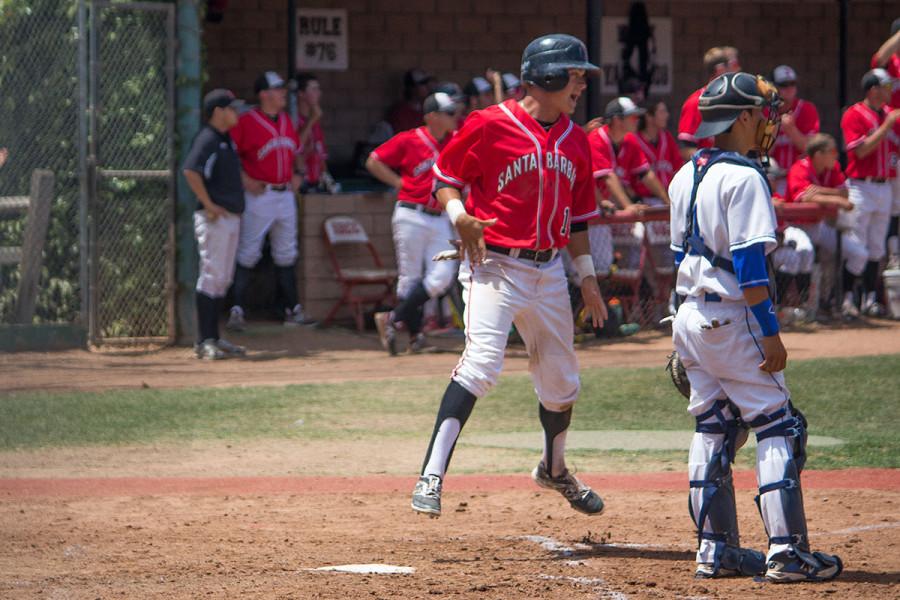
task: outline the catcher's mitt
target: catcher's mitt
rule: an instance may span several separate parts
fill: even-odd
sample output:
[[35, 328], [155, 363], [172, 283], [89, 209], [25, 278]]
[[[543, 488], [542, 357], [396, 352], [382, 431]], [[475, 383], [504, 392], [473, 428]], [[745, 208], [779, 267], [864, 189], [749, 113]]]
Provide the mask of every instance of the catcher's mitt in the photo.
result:
[[673, 383], [676, 388], [684, 397], [689, 399], [691, 390], [689, 381], [683, 364], [677, 352], [673, 351], [668, 357], [666, 369], [668, 371]]

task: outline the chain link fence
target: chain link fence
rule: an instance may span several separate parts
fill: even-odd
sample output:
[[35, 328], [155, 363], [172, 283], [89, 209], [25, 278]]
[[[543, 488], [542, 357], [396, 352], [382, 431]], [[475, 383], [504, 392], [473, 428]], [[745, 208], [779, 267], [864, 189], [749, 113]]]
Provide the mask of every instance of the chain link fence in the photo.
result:
[[[55, 183], [33, 323], [71, 323], [87, 327], [92, 342], [120, 339], [171, 339], [173, 334], [174, 108], [174, 4], [163, 2], [117, 2], [58, 0], [11, 0], [0, 4], [0, 106], [0, 148], [8, 149], [8, 158], [0, 170], [0, 197], [28, 196], [31, 176], [37, 168], [53, 171]], [[21, 268], [12, 260], [0, 265], [0, 323], [13, 322]], [[26, 226], [25, 211], [0, 211], [0, 247], [21, 247]]]
[[[80, 243], [79, 180], [79, 30], [76, 3], [69, 0], [36, 0], [28, 2], [14, 0], [0, 4], [0, 90], [0, 148], [7, 148], [8, 156], [0, 171], [0, 197], [27, 196], [33, 171], [48, 168], [55, 175], [55, 184], [33, 323], [76, 323], [81, 321]], [[0, 323], [13, 322], [20, 271], [19, 266], [14, 263], [0, 266]], [[0, 247], [22, 246], [26, 222], [23, 210], [0, 214]]]

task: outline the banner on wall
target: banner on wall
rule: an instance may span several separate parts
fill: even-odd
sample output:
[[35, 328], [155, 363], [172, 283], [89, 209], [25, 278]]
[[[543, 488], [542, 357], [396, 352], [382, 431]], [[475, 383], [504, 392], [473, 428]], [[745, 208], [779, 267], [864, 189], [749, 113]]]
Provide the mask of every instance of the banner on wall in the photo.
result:
[[348, 70], [348, 18], [346, 9], [328, 9], [296, 8], [296, 29], [297, 35], [295, 64], [298, 71], [341, 70]]
[[626, 17], [603, 17], [601, 21], [601, 46], [599, 55], [601, 59], [601, 93], [608, 95], [618, 95], [626, 92], [629, 86], [640, 85], [648, 96], [666, 95], [672, 92], [672, 76], [674, 64], [672, 49], [672, 18], [648, 18], [642, 20]]

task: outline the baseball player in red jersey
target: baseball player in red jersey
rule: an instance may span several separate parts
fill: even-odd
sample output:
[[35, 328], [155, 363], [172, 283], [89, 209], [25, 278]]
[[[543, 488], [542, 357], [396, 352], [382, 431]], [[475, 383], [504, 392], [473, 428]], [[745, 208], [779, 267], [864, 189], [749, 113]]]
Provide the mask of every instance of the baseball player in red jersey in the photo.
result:
[[[704, 138], [698, 139], [694, 135], [701, 122], [701, 116], [698, 105], [699, 99], [706, 88], [705, 84], [688, 97], [682, 105], [678, 128], [678, 138], [681, 149], [681, 154], [684, 161], [689, 160], [693, 153], [700, 148], [713, 147], [713, 138]], [[732, 47], [713, 47], [706, 52], [703, 60], [704, 68], [708, 75], [708, 81], [711, 81], [723, 73], [739, 71], [740, 67], [736, 49]]]
[[[849, 107], [842, 116], [841, 125], [848, 156], [846, 174], [849, 179], [849, 199], [854, 204], [852, 233], [866, 247], [869, 259], [863, 274], [863, 286], [862, 311], [872, 316], [882, 316], [883, 308], [876, 300], [876, 286], [878, 277], [879, 261], [885, 256], [885, 245], [892, 205], [892, 188], [889, 179], [896, 175], [890, 163], [893, 149], [890, 135], [897, 135], [897, 122], [900, 117], [900, 110], [885, 109], [891, 94], [894, 81], [884, 69], [872, 69], [861, 80], [866, 99]], [[842, 309], [849, 317], [858, 314], [852, 291], [846, 291]], [[851, 284], [861, 273], [846, 272], [845, 279]]]
[[433, 180], [432, 168], [440, 152], [452, 138], [463, 107], [446, 94], [438, 92], [426, 98], [423, 104], [425, 125], [396, 135], [373, 151], [366, 162], [366, 167], [375, 178], [398, 190], [398, 200], [391, 220], [399, 274], [397, 292], [401, 302], [392, 312], [376, 313], [375, 319], [382, 345], [392, 355], [396, 354], [396, 325], [405, 324], [410, 336], [410, 352], [422, 351], [425, 347], [425, 338], [421, 331], [423, 305], [431, 298], [439, 298], [449, 288], [456, 272], [457, 262], [452, 260], [432, 261], [432, 257], [446, 250], [452, 250], [449, 240], [455, 236], [442, 205], [432, 196]]
[[324, 188], [324, 183], [327, 176], [327, 150], [323, 131], [321, 125], [321, 120], [323, 113], [320, 103], [322, 93], [319, 81], [314, 74], [302, 73], [295, 76], [297, 104], [297, 118], [294, 124], [299, 141], [299, 152], [302, 158], [299, 173], [302, 179], [300, 190], [305, 192], [311, 189]]
[[[814, 104], [797, 96], [797, 76], [795, 70], [786, 64], [774, 68], [772, 80], [784, 102], [780, 107], [781, 115], [780, 127], [771, 154], [778, 166], [786, 173], [797, 160], [802, 157], [809, 137], [819, 131], [820, 125], [818, 112]], [[775, 180], [774, 192], [781, 196], [785, 195], [786, 176]]]
[[[838, 154], [837, 145], [833, 137], [827, 134], [818, 133], [811, 136], [804, 150], [806, 156], [795, 162], [788, 173], [784, 202], [810, 202], [825, 206], [836, 206], [843, 214], [853, 210], [853, 204], [849, 201], [846, 179], [837, 160]], [[822, 266], [822, 280], [821, 289], [830, 290], [833, 285], [832, 275], [837, 246], [837, 236], [842, 235], [842, 254], [847, 263], [847, 269], [854, 273], [862, 273], [867, 259], [867, 252], [855, 236], [842, 234], [826, 221], [796, 224], [806, 234], [814, 245], [818, 261]], [[798, 281], [798, 289], [808, 288], [809, 282]], [[842, 225], [846, 220], [839, 217], [838, 222]]]
[[295, 168], [300, 168], [298, 155], [299, 141], [291, 120], [285, 112], [287, 93], [284, 80], [275, 72], [269, 71], [258, 77], [254, 86], [260, 105], [242, 114], [237, 125], [230, 132], [241, 160], [246, 207], [241, 220], [241, 227], [233, 289], [234, 302], [227, 326], [240, 331], [245, 326], [243, 305], [251, 271], [261, 257], [265, 235], [269, 235], [278, 284], [285, 302], [284, 311], [285, 325], [293, 325], [305, 322], [297, 296], [295, 265], [297, 257], [297, 213], [294, 192], [296, 182], [293, 177]]
[[[585, 44], [570, 35], [554, 34], [532, 40], [523, 53], [522, 77], [527, 93], [521, 102], [510, 100], [470, 114], [464, 126], [443, 151], [434, 168], [437, 196], [460, 234], [464, 261], [459, 271], [466, 301], [465, 313], [466, 347], [442, 399], [420, 477], [413, 492], [412, 507], [416, 511], [439, 517], [441, 510], [441, 486], [455, 443], [478, 398], [484, 396], [495, 383], [501, 371], [508, 334], [513, 322], [526, 344], [544, 432], [544, 458], [531, 475], [540, 486], [559, 491], [577, 511], [597, 515], [604, 509], [601, 498], [566, 469], [564, 454], [566, 432], [580, 387], [577, 362], [573, 346], [573, 320], [566, 279], [558, 251], [568, 246], [581, 280], [582, 295], [597, 327], [607, 316], [591, 261], [585, 222], [598, 214], [591, 175], [590, 150], [584, 132], [569, 119], [585, 86], [585, 73], [599, 71], [588, 59]], [[461, 199], [461, 190], [468, 185], [471, 190], [464, 206]]]
[[[891, 37], [885, 41], [872, 58], [872, 68], [884, 68], [894, 80], [893, 92], [889, 104], [893, 109], [900, 109], [900, 18], [896, 18], [891, 25]], [[891, 268], [900, 268], [900, 242], [897, 237], [900, 232], [900, 173], [895, 173], [892, 178], [893, 194], [893, 202], [891, 212], [891, 220], [888, 235], [888, 249], [890, 253]], [[892, 162], [896, 170], [900, 171], [897, 166], [900, 161], [900, 138], [894, 140], [897, 147], [897, 152]]]

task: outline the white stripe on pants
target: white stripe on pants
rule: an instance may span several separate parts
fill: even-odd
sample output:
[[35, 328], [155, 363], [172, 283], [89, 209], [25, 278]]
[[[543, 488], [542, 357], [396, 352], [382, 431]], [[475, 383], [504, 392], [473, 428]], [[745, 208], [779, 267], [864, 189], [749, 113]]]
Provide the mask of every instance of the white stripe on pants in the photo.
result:
[[573, 346], [573, 319], [562, 261], [558, 257], [549, 263], [540, 265], [488, 251], [488, 257], [482, 265], [472, 267], [466, 262], [460, 267], [460, 280], [464, 286], [466, 337], [466, 348], [451, 378], [477, 397], [483, 397], [495, 384], [501, 371], [509, 332], [513, 322], [525, 342], [529, 357], [529, 368], [539, 401], [550, 410], [562, 410], [577, 400], [580, 387], [578, 365]]
[[419, 280], [424, 286], [430, 297], [434, 298], [443, 294], [450, 286], [457, 269], [458, 260], [433, 261], [432, 257], [442, 251], [452, 249], [449, 240], [455, 237], [447, 214], [432, 215], [396, 205], [392, 217], [392, 227], [398, 270], [397, 296], [404, 299]]
[[241, 221], [240, 216], [229, 213], [212, 221], [207, 218], [205, 210], [199, 210], [194, 213], [194, 229], [199, 251], [199, 274], [196, 286], [196, 290], [212, 298], [224, 297], [232, 281], [235, 267], [235, 258], [238, 244]]

